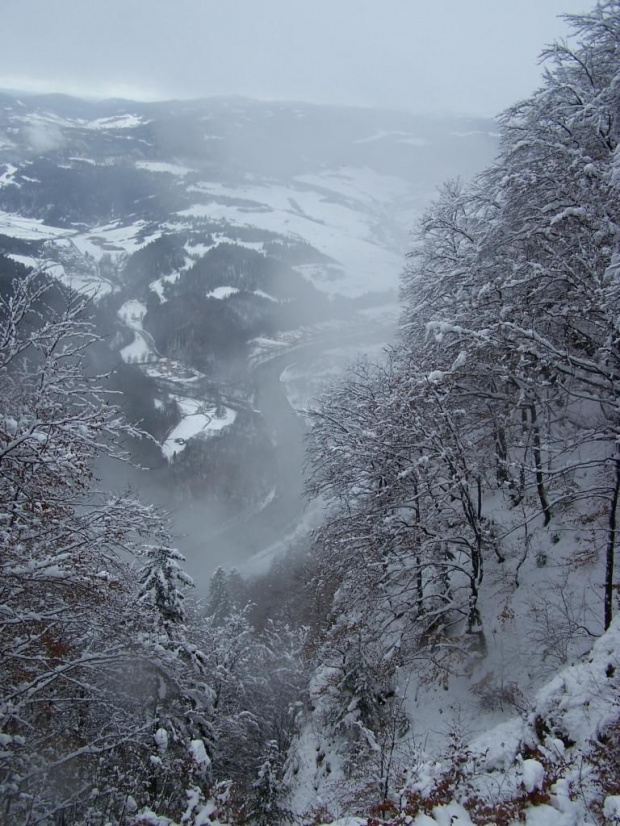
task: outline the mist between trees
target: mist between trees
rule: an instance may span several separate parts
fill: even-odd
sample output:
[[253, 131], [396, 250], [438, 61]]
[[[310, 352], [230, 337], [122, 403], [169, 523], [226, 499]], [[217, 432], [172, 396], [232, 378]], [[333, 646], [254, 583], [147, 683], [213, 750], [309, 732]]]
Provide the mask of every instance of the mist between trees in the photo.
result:
[[[325, 822], [355, 814], [374, 823], [440, 823], [437, 807], [448, 806], [461, 823], [526, 822], [533, 807], [558, 815], [561, 783], [572, 790], [561, 801], [574, 822], [615, 823], [618, 794], [616, 625], [618, 501], [620, 496], [620, 264], [618, 241], [620, 171], [618, 149], [620, 3], [606, 0], [590, 14], [572, 18], [577, 41], [548, 48], [544, 83], [538, 92], [500, 116], [501, 144], [497, 161], [470, 183], [447, 182], [420, 222], [402, 281], [399, 336], [380, 364], [358, 362], [308, 413], [308, 495], [324, 502], [327, 513], [310, 546], [297, 547], [254, 582], [218, 568], [205, 605], [191, 597], [191, 584], [162, 514], [130, 495], [101, 490], [92, 468], [101, 455], [126, 464], [128, 440], [144, 435], [124, 419], [88, 354], [98, 340], [86, 300], [59, 288], [40, 273], [14, 273], [2, 283], [0, 339], [0, 645], [0, 822], [8, 824], [264, 824]], [[606, 709], [586, 740], [561, 715], [561, 703], [571, 679], [533, 699], [543, 682], [588, 653], [599, 636], [590, 663], [598, 681], [578, 708]], [[504, 714], [521, 715], [511, 755], [486, 764], [460, 728], [456, 708], [465, 698], [490, 725]], [[446, 743], [421, 742], [425, 715], [444, 713], [444, 695], [452, 700]]]

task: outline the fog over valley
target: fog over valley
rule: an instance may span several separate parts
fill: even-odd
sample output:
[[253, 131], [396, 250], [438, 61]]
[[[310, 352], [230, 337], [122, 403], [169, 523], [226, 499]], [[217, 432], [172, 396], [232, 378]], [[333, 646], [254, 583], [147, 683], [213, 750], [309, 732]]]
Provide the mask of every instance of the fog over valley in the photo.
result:
[[596, 826], [620, 822], [620, 750], [617, 546], [620, 499], [620, 267], [619, 163], [620, 9], [619, 0], [525, 3], [315, 2], [164, 3], [8, 3], [0, 17], [10, 35], [0, 61], [0, 825], [33, 826], [329, 826]]
[[136, 448], [149, 471], [129, 472], [130, 483], [170, 509], [189, 569], [203, 591], [217, 563], [239, 563], [281, 545], [288, 533], [300, 537], [304, 520], [303, 483], [303, 419], [293, 411], [307, 408], [352, 357], [391, 341], [398, 312], [398, 279], [410, 241], [410, 229], [446, 173], [469, 176], [492, 158], [498, 143], [493, 121], [469, 118], [428, 118], [369, 110], [229, 99], [196, 103], [89, 103], [69, 98], [4, 97], [2, 138], [7, 158], [0, 194], [3, 250], [8, 260], [23, 266], [40, 266], [70, 288], [93, 297], [101, 331], [110, 344], [109, 363], [129, 418], [140, 421], [155, 440]]

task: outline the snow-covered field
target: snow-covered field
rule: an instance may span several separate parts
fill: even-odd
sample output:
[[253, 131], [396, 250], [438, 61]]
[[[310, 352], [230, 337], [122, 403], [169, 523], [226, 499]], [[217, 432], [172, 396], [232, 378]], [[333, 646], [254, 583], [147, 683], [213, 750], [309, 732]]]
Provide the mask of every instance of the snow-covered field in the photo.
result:
[[141, 220], [128, 224], [117, 222], [95, 227], [85, 232], [77, 232], [71, 235], [71, 240], [82, 253], [92, 256], [96, 260], [100, 260], [106, 253], [114, 257], [124, 253], [130, 255], [161, 236], [161, 230], [154, 230], [150, 231], [146, 222]]
[[[472, 826], [476, 823], [522, 823], [526, 826], [596, 826], [600, 823], [620, 823], [620, 794], [608, 793], [601, 804], [605, 820], [600, 820], [593, 802], [600, 797], [600, 781], [593, 770], [593, 764], [614, 764], [614, 757], [607, 752], [610, 742], [609, 733], [618, 722], [618, 675], [620, 671], [620, 622], [616, 621], [605, 635], [596, 641], [587, 659], [561, 671], [541, 688], [528, 702], [527, 712], [484, 730], [479, 736], [471, 738], [461, 728], [460, 720], [454, 721], [452, 756], [439, 758], [425, 754], [425, 741], [421, 738], [412, 739], [406, 770], [402, 776], [402, 802], [412, 810], [415, 800], [425, 804], [427, 812], [410, 815], [396, 821], [411, 826]], [[322, 805], [331, 806], [344, 779], [344, 769], [320, 729], [308, 724], [297, 742], [292, 762], [297, 775], [292, 803], [295, 812], [306, 812], [316, 805], [317, 753], [323, 753], [323, 762], [329, 763], [331, 772], [319, 780]], [[331, 821], [331, 825], [361, 823], [356, 817]], [[463, 806], [464, 801], [471, 810], [479, 809], [475, 821]], [[322, 698], [311, 689], [314, 704], [321, 706]], [[481, 820], [480, 808], [487, 814]]]
[[97, 130], [107, 130], [132, 129], [150, 122], [136, 115], [130, 113], [122, 115], [95, 119], [85, 123], [83, 125], [90, 129]]
[[308, 174], [295, 177], [295, 181], [325, 191], [328, 195], [332, 193], [370, 205], [388, 202], [396, 202], [400, 199], [406, 199], [411, 196], [411, 189], [409, 184], [402, 179], [394, 176], [382, 175], [369, 168], [360, 168], [348, 166], [344, 166], [338, 169], [327, 170], [317, 174]]
[[[470, 794], [496, 795], [498, 806], [502, 799], [515, 799], [539, 791], [548, 793], [549, 801], [525, 806], [525, 823], [529, 826], [584, 826], [597, 823], [589, 803], [596, 790], [586, 763], [591, 755], [601, 749], [601, 740], [607, 728], [618, 720], [618, 670], [620, 666], [620, 623], [616, 622], [595, 644], [587, 660], [563, 670], [538, 692], [527, 717], [515, 718], [487, 731], [470, 744], [464, 768], [464, 780], [469, 772]], [[603, 808], [611, 823], [620, 821], [620, 796], [609, 794]], [[440, 774], [430, 761], [425, 772], [421, 772], [422, 783], [427, 781], [429, 790]], [[443, 824], [443, 811], [438, 811], [433, 818], [413, 820], [412, 826]], [[464, 811], [455, 811], [459, 818], [450, 822], [468, 826], [473, 822]], [[538, 721], [544, 721], [548, 731], [542, 733]]]
[[192, 171], [190, 168], [175, 163], [148, 161], [140, 161], [135, 164], [137, 168], [146, 170], [151, 172], [172, 174], [178, 176], [183, 177], [187, 174]]
[[169, 460], [184, 450], [189, 440], [196, 437], [209, 437], [215, 435], [225, 428], [233, 424], [236, 418], [236, 411], [226, 406], [219, 410], [216, 406], [207, 408], [201, 401], [191, 398], [175, 397], [183, 416], [182, 420], [171, 431], [162, 445], [163, 455]]
[[[134, 337], [132, 342], [121, 349], [120, 354], [125, 362], [144, 364], [144, 372], [152, 378], [183, 385], [192, 385], [201, 378], [200, 374], [178, 362], [160, 357], [150, 335], [143, 327], [143, 319], [147, 311], [146, 306], [135, 298], [125, 302], [118, 311], [119, 318], [133, 333]], [[181, 420], [170, 432], [161, 446], [163, 455], [169, 460], [184, 450], [189, 440], [198, 436], [207, 437], [214, 435], [234, 423], [237, 414], [233, 408], [208, 406], [203, 401], [193, 398], [174, 395], [182, 416]], [[163, 403], [159, 400], [157, 406], [161, 407]]]
[[283, 301], [261, 290], [242, 291], [238, 288], [230, 286], [220, 286], [206, 293], [206, 298], [214, 298], [218, 300], [225, 299], [233, 295], [243, 292], [249, 293], [276, 303], [281, 303]]
[[19, 186], [19, 183], [15, 182], [13, 178], [14, 173], [18, 171], [18, 167], [17, 167], [12, 164], [8, 163], [1, 165], [4, 167], [4, 171], [0, 175], [0, 187], [12, 185]]
[[41, 221], [37, 219], [24, 217], [16, 214], [0, 211], [0, 234], [19, 239], [27, 240], [44, 241], [68, 237], [74, 235], [74, 233], [65, 229], [46, 225]]
[[[205, 180], [188, 188], [197, 195], [195, 204], [178, 212], [172, 222], [152, 226], [140, 219], [128, 223], [117, 221], [83, 230], [52, 227], [39, 220], [0, 211], [0, 234], [22, 239], [51, 241], [69, 239], [82, 254], [98, 262], [106, 255], [116, 258], [122, 255], [130, 255], [161, 236], [167, 229], [181, 231], [196, 217], [227, 223], [232, 227], [251, 227], [310, 244], [330, 260], [320, 264], [299, 264], [297, 269], [324, 292], [354, 296], [369, 291], [384, 291], [396, 288], [408, 242], [408, 234], [414, 215], [418, 214], [428, 193], [412, 191], [411, 185], [397, 177], [379, 174], [370, 169], [343, 166], [318, 173], [301, 175], [286, 182], [279, 181], [251, 182], [236, 186]], [[219, 244], [228, 242], [264, 253], [264, 242], [233, 238], [225, 231], [211, 234], [208, 244], [193, 240], [187, 244], [187, 265]], [[136, 167], [155, 174], [169, 174], [180, 180], [192, 170], [177, 162], [137, 161]], [[139, 123], [131, 114], [114, 119], [104, 119], [88, 124], [89, 128], [131, 129]], [[11, 186], [18, 167], [5, 163], [0, 179], [0, 186]], [[153, 281], [152, 288], [164, 300], [163, 282], [173, 276]]]
[[[398, 178], [379, 175], [371, 170], [345, 167], [316, 175], [299, 176], [289, 185], [273, 182], [264, 185], [246, 184], [234, 187], [212, 182], [202, 182], [194, 187], [201, 196], [215, 199], [210, 203], [198, 203], [177, 213], [182, 217], [207, 217], [213, 220], [223, 220], [234, 226], [247, 226], [278, 233], [309, 243], [333, 261], [332, 267], [319, 266], [305, 267], [303, 274], [325, 292], [355, 295], [374, 290], [387, 290], [396, 288], [406, 246], [406, 235], [416, 203], [407, 184]], [[243, 204], [226, 203], [226, 198], [243, 200]]]
[[220, 286], [206, 293], [206, 297], [214, 298], [221, 300], [229, 297], [240, 292], [238, 288], [230, 286]]
[[203, 374], [194, 369], [175, 360], [160, 356], [157, 360], [146, 363], [142, 368], [147, 375], [156, 380], [164, 380], [168, 383], [181, 385], [192, 384], [204, 378]]

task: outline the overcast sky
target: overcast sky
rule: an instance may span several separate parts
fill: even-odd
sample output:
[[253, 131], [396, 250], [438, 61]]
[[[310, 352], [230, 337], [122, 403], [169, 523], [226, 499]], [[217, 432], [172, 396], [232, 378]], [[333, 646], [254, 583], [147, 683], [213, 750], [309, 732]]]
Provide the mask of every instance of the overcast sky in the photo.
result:
[[40, 91], [61, 91], [89, 97], [120, 96], [143, 99], [239, 94], [254, 97], [404, 108], [424, 112], [453, 112], [492, 115], [535, 89], [541, 73], [536, 58], [545, 44], [567, 34], [568, 28], [556, 15], [588, 11], [595, 3], [587, 0], [0, 0], [3, 37], [0, 52], [0, 87]]

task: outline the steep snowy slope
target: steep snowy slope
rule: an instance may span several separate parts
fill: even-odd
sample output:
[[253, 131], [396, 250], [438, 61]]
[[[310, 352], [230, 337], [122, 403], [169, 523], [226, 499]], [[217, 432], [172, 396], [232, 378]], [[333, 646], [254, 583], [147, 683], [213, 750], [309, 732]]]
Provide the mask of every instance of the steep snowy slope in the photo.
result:
[[[521, 715], [488, 730], [467, 744], [455, 738], [440, 759], [425, 759], [423, 747], [412, 746], [405, 769], [395, 761], [391, 769], [395, 776], [402, 770], [399, 805], [377, 813], [372, 819], [348, 818], [349, 823], [363, 824], [388, 822], [400, 826], [473, 826], [477, 824], [544, 826], [593, 826], [620, 822], [620, 770], [618, 736], [620, 717], [618, 702], [620, 652], [620, 626], [617, 621], [595, 644], [587, 659], [560, 672], [533, 697]], [[307, 752], [296, 755], [301, 772], [311, 763], [316, 752], [308, 738], [304, 744]], [[332, 788], [337, 788], [338, 776], [331, 777]]]

